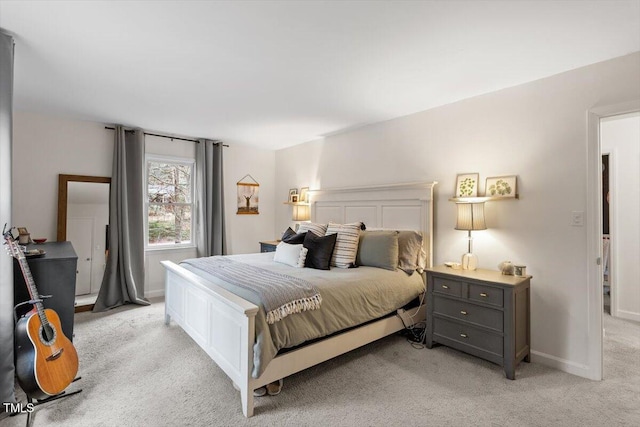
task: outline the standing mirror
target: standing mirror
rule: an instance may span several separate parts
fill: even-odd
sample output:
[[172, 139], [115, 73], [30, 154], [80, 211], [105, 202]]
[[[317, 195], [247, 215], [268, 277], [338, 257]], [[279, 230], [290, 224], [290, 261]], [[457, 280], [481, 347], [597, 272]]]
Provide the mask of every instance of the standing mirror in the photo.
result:
[[76, 311], [89, 310], [95, 302], [102, 280], [106, 263], [106, 256], [108, 249], [107, 231], [109, 222], [109, 196], [111, 177], [102, 177], [59, 174], [57, 241], [70, 241], [78, 257], [76, 283]]

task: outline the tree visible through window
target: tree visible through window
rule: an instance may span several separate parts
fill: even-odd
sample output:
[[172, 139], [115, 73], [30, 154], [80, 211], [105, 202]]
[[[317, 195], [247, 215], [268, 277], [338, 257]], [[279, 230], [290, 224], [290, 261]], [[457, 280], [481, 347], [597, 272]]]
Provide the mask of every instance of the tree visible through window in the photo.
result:
[[154, 159], [148, 159], [147, 164], [148, 245], [189, 244], [192, 240], [193, 186], [193, 163], [185, 162]]

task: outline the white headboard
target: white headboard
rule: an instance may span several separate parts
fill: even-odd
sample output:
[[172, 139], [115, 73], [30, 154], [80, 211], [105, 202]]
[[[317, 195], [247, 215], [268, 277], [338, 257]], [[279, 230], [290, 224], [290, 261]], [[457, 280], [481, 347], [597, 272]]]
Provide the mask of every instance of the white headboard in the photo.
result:
[[403, 230], [418, 230], [424, 235], [423, 243], [427, 256], [427, 267], [431, 267], [433, 263], [433, 189], [437, 182], [425, 182], [359, 187], [313, 190], [309, 192], [311, 207], [311, 218], [312, 222], [325, 223], [332, 222], [341, 224], [362, 221], [369, 228], [379, 228]]

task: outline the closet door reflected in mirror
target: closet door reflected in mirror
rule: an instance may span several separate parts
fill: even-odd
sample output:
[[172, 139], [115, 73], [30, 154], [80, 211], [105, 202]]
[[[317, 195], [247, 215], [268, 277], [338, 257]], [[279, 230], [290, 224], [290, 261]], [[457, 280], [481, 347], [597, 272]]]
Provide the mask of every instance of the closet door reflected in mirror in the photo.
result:
[[[106, 256], [108, 248], [107, 229], [109, 222], [109, 203], [110, 177], [81, 176], [77, 175], [59, 175], [58, 222], [57, 241], [71, 241], [78, 258], [76, 284], [76, 296], [88, 295], [86, 304], [92, 304], [91, 295], [97, 295], [103, 276], [106, 263]], [[76, 298], [76, 305], [86, 305], [80, 299]]]

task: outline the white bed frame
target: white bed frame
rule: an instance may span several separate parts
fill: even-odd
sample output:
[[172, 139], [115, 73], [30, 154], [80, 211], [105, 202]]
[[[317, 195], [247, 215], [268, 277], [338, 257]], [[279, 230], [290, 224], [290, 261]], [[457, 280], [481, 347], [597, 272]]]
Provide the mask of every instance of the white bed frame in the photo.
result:
[[[225, 372], [240, 391], [243, 414], [248, 418], [254, 413], [253, 390], [394, 333], [425, 318], [424, 305], [408, 311], [398, 310], [397, 314], [364, 325], [279, 355], [272, 360], [259, 378], [252, 378], [253, 360], [253, 346], [255, 342], [255, 316], [258, 310], [257, 306], [169, 261], [161, 261], [166, 270], [165, 283], [165, 324], [169, 325], [171, 319], [185, 330], [194, 340], [218, 365]], [[346, 223], [362, 221], [370, 228], [409, 229], [422, 231], [425, 237], [423, 242], [427, 255], [427, 267], [432, 266], [433, 254], [433, 188], [437, 182], [429, 182], [311, 191], [311, 217], [314, 222], [329, 223]]]

